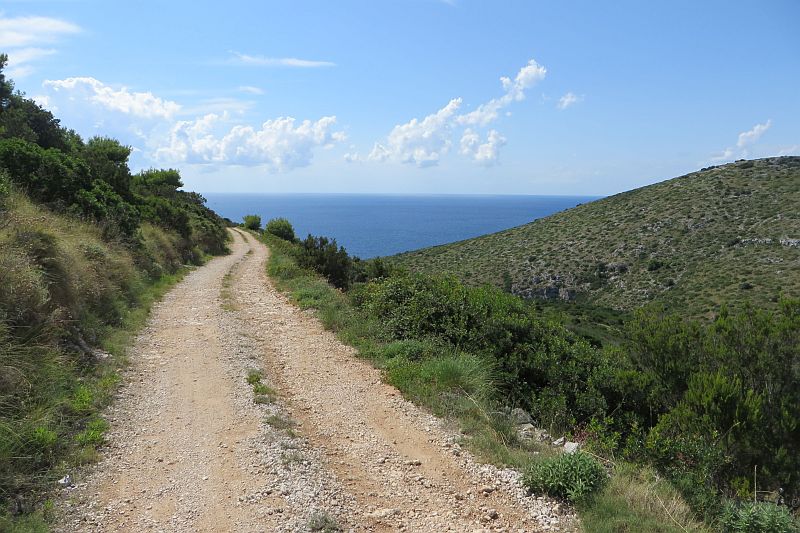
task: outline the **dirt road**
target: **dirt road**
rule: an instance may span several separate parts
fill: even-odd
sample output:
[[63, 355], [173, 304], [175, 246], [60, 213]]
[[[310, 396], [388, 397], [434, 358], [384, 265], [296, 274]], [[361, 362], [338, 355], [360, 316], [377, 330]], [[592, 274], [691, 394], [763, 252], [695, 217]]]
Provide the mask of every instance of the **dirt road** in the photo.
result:
[[[533, 531], [573, 529], [574, 520], [561, 514], [555, 501], [525, 495], [516, 473], [476, 463], [441, 422], [402, 399], [396, 390], [381, 382], [380, 372], [359, 359], [308, 313], [298, 309], [272, 287], [265, 274], [266, 247], [247, 233], [234, 231], [233, 254], [218, 258], [190, 274], [155, 308], [149, 326], [137, 340], [119, 397], [106, 415], [112, 425], [103, 459], [77, 481], [77, 488], [66, 490], [60, 531], [334, 531], [336, 526], [346, 531]], [[262, 388], [256, 396], [246, 377], [260, 371]]]

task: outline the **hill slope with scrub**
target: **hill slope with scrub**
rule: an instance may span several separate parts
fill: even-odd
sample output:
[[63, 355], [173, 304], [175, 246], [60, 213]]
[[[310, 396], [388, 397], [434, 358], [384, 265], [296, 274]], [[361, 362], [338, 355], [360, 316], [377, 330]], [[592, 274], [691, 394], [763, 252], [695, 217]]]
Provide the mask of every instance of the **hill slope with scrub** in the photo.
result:
[[775, 308], [779, 294], [800, 295], [800, 169], [800, 157], [781, 157], [734, 163], [711, 168], [592, 202], [512, 229], [472, 239], [393, 256], [392, 261], [411, 270], [431, 273], [450, 272], [472, 285], [489, 282], [523, 297], [581, 301], [615, 309], [630, 310], [650, 302], [660, 302], [694, 317], [714, 311], [721, 303], [736, 306], [749, 302], [760, 308]]
[[[683, 496], [694, 517], [704, 520], [714, 531], [795, 531], [790, 509], [796, 509], [800, 490], [796, 409], [800, 396], [798, 376], [800, 301], [780, 298], [774, 310], [720, 306], [712, 320], [691, 319], [676, 311], [648, 306], [625, 315], [614, 343], [593, 343], [535, 305], [489, 285], [469, 287], [453, 276], [398, 270], [381, 258], [361, 262], [328, 238], [311, 236], [301, 241], [290, 235], [280, 236], [268, 229], [264, 238], [272, 250], [268, 271], [301, 307], [316, 308], [323, 323], [385, 370], [386, 378], [410, 398], [459, 423], [466, 442], [494, 461], [529, 469], [526, 481], [530, 489], [582, 501], [578, 508], [586, 531], [670, 531], [657, 516], [674, 521], [675, 517], [651, 490], [639, 484], [655, 471]], [[605, 491], [590, 461], [540, 462], [543, 456], [532, 454], [525, 437], [508, 430], [510, 408], [524, 409], [533, 425], [529, 429], [551, 435], [567, 435], [613, 468], [612, 479]], [[675, 523], [680, 531], [695, 529]]]

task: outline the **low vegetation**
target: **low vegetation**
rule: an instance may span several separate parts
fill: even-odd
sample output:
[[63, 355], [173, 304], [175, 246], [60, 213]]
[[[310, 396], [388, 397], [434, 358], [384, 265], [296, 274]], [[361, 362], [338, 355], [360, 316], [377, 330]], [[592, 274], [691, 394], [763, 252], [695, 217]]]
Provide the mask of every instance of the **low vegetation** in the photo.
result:
[[260, 231], [262, 222], [260, 215], [246, 215], [243, 219], [243, 225], [246, 229], [254, 231]]
[[544, 493], [576, 503], [583, 503], [607, 484], [608, 474], [602, 464], [588, 454], [581, 452], [563, 454], [532, 464], [525, 474], [524, 483], [536, 493]]
[[489, 283], [527, 298], [588, 303], [596, 307], [631, 311], [645, 304], [656, 303], [680, 310], [684, 317], [710, 317], [724, 305], [738, 310], [749, 304], [760, 309], [776, 309], [779, 295], [800, 296], [800, 166], [800, 157], [780, 157], [751, 161], [744, 161], [711, 168], [599, 200], [505, 231], [455, 243], [410, 252], [387, 259], [414, 272], [437, 273], [450, 272], [469, 285]]
[[[320, 279], [325, 269], [303, 268], [306, 246], [264, 234], [272, 251], [268, 268], [271, 276], [301, 307], [316, 309], [323, 323], [385, 371], [386, 378], [412, 400], [458, 422], [472, 449], [488, 460], [524, 469], [531, 488], [577, 502], [587, 531], [614, 531], [634, 528], [641, 523], [654, 524], [654, 531], [702, 530], [699, 520], [720, 529], [726, 504], [756, 497], [769, 509], [775, 508], [782, 488], [784, 501], [798, 497], [796, 415], [791, 406], [800, 404], [797, 376], [780, 370], [797, 367], [800, 325], [800, 302], [783, 300], [775, 311], [721, 309], [713, 323], [683, 319], [660, 308], [641, 309], [620, 327], [621, 344], [595, 345], [540, 312], [535, 306], [493, 287], [468, 287], [453, 277], [416, 274], [391, 269], [379, 261], [362, 262], [352, 258], [347, 269], [336, 275], [348, 277], [346, 293]], [[508, 415], [510, 407], [523, 407], [533, 415], [536, 424], [554, 435], [567, 434], [592, 454], [554, 457], [551, 448], [520, 439]]]
[[343, 531], [336, 520], [326, 512], [319, 511], [312, 514], [308, 522], [308, 529], [313, 532], [332, 533]]
[[293, 243], [296, 239], [293, 227], [287, 219], [283, 218], [274, 218], [269, 221], [265, 228], [265, 231], [282, 239]]
[[227, 235], [222, 220], [207, 208], [199, 195], [183, 191], [178, 171], [153, 169], [132, 175], [127, 164], [131, 149], [112, 139], [99, 137], [84, 141], [74, 131], [65, 129], [53, 115], [14, 90], [12, 83], [1, 74], [7, 57], [0, 54], [0, 529], [41, 527], [42, 500], [55, 485], [55, 481], [80, 464], [94, 460], [108, 425], [98, 414], [112, 396], [119, 381], [117, 373], [133, 335], [145, 322], [149, 307], [184, 273], [188, 265], [201, 263], [209, 254], [225, 253]]

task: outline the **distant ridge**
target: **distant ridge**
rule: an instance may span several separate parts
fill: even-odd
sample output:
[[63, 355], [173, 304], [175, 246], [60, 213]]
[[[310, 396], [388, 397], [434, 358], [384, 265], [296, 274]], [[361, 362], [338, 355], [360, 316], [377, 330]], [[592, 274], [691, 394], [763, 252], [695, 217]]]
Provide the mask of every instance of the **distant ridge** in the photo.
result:
[[722, 303], [738, 306], [748, 302], [759, 307], [772, 307], [780, 293], [796, 297], [800, 295], [800, 157], [775, 157], [710, 167], [679, 177], [588, 203], [518, 227], [477, 238], [392, 256], [391, 260], [413, 271], [453, 273], [471, 284], [492, 283], [525, 297], [584, 301], [626, 311], [657, 300], [693, 316], [711, 313]]

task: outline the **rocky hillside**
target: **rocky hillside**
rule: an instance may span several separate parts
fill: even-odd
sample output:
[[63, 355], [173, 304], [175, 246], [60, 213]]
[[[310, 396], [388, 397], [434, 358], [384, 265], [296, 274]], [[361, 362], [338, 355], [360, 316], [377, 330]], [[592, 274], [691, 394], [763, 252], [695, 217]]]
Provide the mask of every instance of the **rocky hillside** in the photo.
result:
[[781, 157], [733, 163], [704, 169], [697, 172], [595, 201], [509, 230], [451, 244], [424, 249], [395, 256], [391, 260], [414, 271], [437, 272], [450, 271], [471, 284], [490, 282], [525, 297], [583, 301], [618, 309], [631, 309], [657, 300], [696, 316], [710, 313], [723, 302], [736, 306], [748, 301], [758, 306], [772, 307], [781, 293], [796, 297], [800, 294], [800, 157]]

